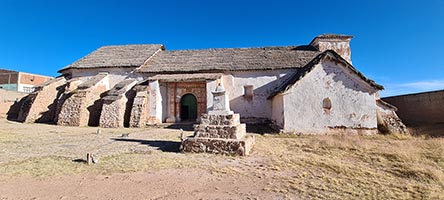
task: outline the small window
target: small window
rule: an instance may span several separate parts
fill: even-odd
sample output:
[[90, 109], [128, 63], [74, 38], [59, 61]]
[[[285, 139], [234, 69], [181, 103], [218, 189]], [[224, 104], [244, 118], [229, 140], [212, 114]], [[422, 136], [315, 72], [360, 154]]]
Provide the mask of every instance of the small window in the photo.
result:
[[253, 95], [253, 85], [245, 85], [244, 88], [244, 96], [247, 97], [252, 97]]
[[253, 85], [245, 85], [244, 88], [244, 96], [243, 94], [244, 99], [250, 102], [251, 101], [252, 101], [254, 95], [253, 90]]
[[323, 101], [323, 107], [324, 111], [330, 111], [332, 106], [331, 104], [331, 100], [328, 98], [324, 98]]

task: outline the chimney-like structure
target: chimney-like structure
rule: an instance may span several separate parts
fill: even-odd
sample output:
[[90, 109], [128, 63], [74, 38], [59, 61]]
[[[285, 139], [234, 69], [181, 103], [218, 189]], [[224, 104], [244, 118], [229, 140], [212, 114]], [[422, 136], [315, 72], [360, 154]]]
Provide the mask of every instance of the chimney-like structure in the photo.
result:
[[310, 45], [318, 49], [322, 52], [326, 50], [333, 50], [350, 63], [352, 63], [351, 60], [351, 55], [350, 42], [353, 37], [353, 36], [344, 35], [336, 34], [323, 34], [316, 37], [311, 41]]

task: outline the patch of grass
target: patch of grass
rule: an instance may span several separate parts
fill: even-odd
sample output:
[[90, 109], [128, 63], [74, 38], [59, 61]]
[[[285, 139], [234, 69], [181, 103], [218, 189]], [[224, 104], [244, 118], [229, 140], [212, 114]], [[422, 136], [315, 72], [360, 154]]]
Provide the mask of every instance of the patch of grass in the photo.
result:
[[65, 175], [82, 173], [88, 171], [88, 166], [84, 164], [72, 162], [70, 158], [55, 156], [48, 156], [46, 157], [33, 158], [22, 161], [16, 162], [12, 162], [0, 165], [0, 174], [10, 176], [29, 176], [42, 177], [60, 175]]
[[125, 173], [143, 171], [155, 171], [163, 169], [167, 169], [190, 168], [197, 167], [197, 162], [180, 155], [174, 156], [168, 156], [148, 154], [132, 153], [123, 153], [109, 156], [99, 159], [99, 162], [95, 164], [87, 165], [86, 162], [74, 162], [71, 158], [56, 156], [52, 156], [33, 158], [18, 162], [11, 162], [0, 165], [0, 174], [8, 176], [25, 176], [44, 177], [62, 175], [67, 175], [83, 173], [103, 174], [120, 173]]
[[[302, 198], [315, 199], [345, 199], [355, 198], [364, 199], [391, 199], [434, 198], [443, 199], [444, 195], [441, 191], [444, 189], [444, 167], [441, 162], [444, 158], [442, 149], [444, 141], [435, 139], [431, 140], [409, 136], [395, 135], [375, 135], [371, 136], [357, 135], [309, 136], [290, 136], [280, 135], [276, 136], [268, 135], [261, 137], [257, 137], [257, 143], [255, 147], [255, 153], [267, 158], [268, 173], [276, 180], [281, 180], [270, 186], [270, 190], [282, 191], [282, 188], [287, 188], [288, 192]], [[279, 172], [273, 173], [273, 168], [280, 168]]]
[[150, 154], [128, 153], [119, 154], [110, 156], [101, 159], [97, 165], [97, 170], [101, 173], [121, 173], [143, 171], [155, 171], [163, 169], [192, 168], [198, 166], [196, 160], [190, 159], [183, 155], [174, 154], [172, 155]]

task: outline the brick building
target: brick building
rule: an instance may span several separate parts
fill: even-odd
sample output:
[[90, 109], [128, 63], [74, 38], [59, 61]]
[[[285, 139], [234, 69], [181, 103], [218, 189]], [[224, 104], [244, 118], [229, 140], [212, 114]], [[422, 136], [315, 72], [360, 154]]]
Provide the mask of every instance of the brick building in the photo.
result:
[[46, 76], [28, 73], [9, 70], [4, 69], [0, 69], [0, 88], [4, 89], [9, 90], [27, 93], [30, 93], [34, 91], [34, 87], [40, 85], [45, 82], [53, 78], [53, 77]]

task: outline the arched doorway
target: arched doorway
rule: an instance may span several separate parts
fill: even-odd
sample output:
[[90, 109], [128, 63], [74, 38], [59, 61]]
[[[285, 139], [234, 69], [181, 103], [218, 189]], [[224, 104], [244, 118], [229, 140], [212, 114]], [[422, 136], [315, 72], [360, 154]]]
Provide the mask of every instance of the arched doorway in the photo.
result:
[[180, 115], [181, 121], [195, 121], [197, 117], [197, 101], [196, 97], [192, 94], [186, 94], [182, 96], [180, 103]]

